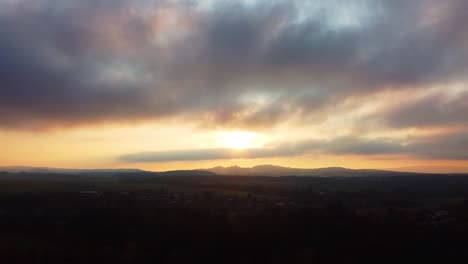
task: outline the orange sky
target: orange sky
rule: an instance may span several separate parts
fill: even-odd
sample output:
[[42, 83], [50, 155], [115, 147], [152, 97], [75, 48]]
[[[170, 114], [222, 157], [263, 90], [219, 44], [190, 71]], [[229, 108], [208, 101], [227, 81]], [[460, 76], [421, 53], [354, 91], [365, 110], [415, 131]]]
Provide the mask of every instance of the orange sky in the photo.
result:
[[269, 164], [305, 168], [336, 166], [354, 168], [401, 169], [446, 172], [468, 170], [468, 60], [468, 40], [466, 30], [468, 2], [456, 0], [398, 1], [329, 1], [251, 0], [233, 1], [199, 0], [190, 1], [176, 0], [93, 1], [14, 0], [0, 2], [0, 150], [0, 166], [38, 166], [76, 168], [139, 168], [153, 170], [189, 169], [231, 165], [250, 166]]
[[[49, 131], [31, 131], [27, 132], [7, 131], [0, 132], [0, 140], [5, 151], [0, 152], [0, 166], [29, 166], [71, 168], [138, 168], [156, 171], [162, 171], [180, 169], [187, 169], [208, 168], [218, 166], [236, 166], [250, 167], [263, 164], [273, 164], [283, 166], [302, 168], [330, 167], [339, 166], [351, 168], [377, 168], [382, 169], [403, 168], [407, 170], [426, 171], [436, 170], [432, 167], [444, 167], [441, 170], [458, 172], [459, 167], [468, 167], [468, 162], [464, 161], [442, 160], [426, 160], [404, 155], [354, 155], [350, 154], [334, 155], [313, 152], [300, 155], [259, 158], [244, 158], [184, 161], [150, 162], [127, 162], [119, 160], [119, 156], [126, 153], [143, 152], [149, 152], [157, 150], [179, 150], [206, 149], [223, 147], [234, 148], [239, 144], [240, 148], [265, 147], [272, 141], [284, 138], [284, 134], [290, 127], [274, 129], [270, 131], [250, 132], [207, 130], [192, 125], [178, 126], [155, 122], [130, 125], [113, 125], [60, 129]], [[297, 129], [295, 137], [305, 132]], [[242, 134], [251, 135], [246, 137]]]

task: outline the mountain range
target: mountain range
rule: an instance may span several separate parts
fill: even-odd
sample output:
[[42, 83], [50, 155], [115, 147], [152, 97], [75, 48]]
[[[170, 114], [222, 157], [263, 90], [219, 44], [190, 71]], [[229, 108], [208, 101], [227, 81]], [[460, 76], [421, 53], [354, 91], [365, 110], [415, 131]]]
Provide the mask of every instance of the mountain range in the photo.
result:
[[72, 174], [101, 174], [122, 173], [134, 173], [145, 172], [144, 170], [136, 169], [79, 169], [57, 168], [39, 167], [17, 166], [3, 166], [5, 167], [0, 167], [0, 171], [8, 172], [13, 173], [25, 172], [30, 173], [49, 173]]
[[400, 172], [383, 170], [363, 169], [351, 169], [339, 167], [316, 168], [312, 169], [305, 169], [285, 167], [270, 165], [260, 165], [249, 168], [237, 167], [239, 166], [223, 167], [220, 166], [209, 169], [203, 169], [212, 172], [218, 175], [247, 176], [272, 176], [276, 177], [285, 176], [318, 176], [325, 177], [348, 176], [381, 176], [394, 175], [409, 174], [405, 172]]
[[[0, 167], [0, 172], [21, 173], [61, 174], [99, 176], [106, 176], [118, 174], [144, 174], [162, 176], [213, 176], [217, 175], [232, 176], [270, 176], [274, 177], [289, 176], [329, 177], [336, 177], [343, 176], [348, 177], [371, 176], [388, 176], [409, 175], [428, 174], [424, 173], [410, 172], [399, 170], [350, 169], [339, 167], [334, 167], [307, 169], [285, 167], [270, 165], [260, 165], [249, 168], [236, 166], [224, 167], [220, 166], [206, 169], [188, 170], [178, 170], [159, 172], [155, 172], [136, 169], [68, 169], [58, 168], [36, 167], [19, 167], [21, 166]], [[437, 171], [438, 174], [445, 174]]]

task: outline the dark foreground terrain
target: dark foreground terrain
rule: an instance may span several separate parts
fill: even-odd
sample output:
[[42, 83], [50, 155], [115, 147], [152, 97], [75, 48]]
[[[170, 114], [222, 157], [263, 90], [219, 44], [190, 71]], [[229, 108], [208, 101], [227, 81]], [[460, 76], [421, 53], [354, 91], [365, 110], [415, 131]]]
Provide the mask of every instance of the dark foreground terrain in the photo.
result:
[[159, 175], [128, 173], [102, 177], [31, 173], [4, 173], [0, 174], [0, 263], [256, 263], [468, 263], [468, 175], [418, 175], [350, 177], [246, 177], [195, 175]]

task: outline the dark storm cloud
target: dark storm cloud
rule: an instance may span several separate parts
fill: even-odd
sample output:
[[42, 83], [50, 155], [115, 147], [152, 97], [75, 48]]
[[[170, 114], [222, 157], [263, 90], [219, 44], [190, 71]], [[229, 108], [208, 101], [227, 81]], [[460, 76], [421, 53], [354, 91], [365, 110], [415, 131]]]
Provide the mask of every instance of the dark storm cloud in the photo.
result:
[[[407, 88], [443, 83], [449, 80], [462, 79], [467, 69], [467, 35], [466, 31], [468, 3], [462, 0], [434, 1], [318, 1], [313, 6], [300, 1], [260, 1], [249, 5], [226, 1], [217, 1], [211, 9], [199, 9], [196, 2], [139, 0], [135, 1], [113, 0], [83, 1], [19, 0], [0, 2], [0, 127], [16, 129], [43, 128], [91, 123], [181, 117], [216, 126], [255, 127], [271, 126], [295, 116], [302, 117], [312, 114], [326, 115], [326, 109], [358, 94], [376, 92], [387, 87]], [[446, 115], [452, 118], [459, 108], [455, 105]], [[257, 101], [248, 99], [254, 95], [263, 95], [264, 99]], [[411, 123], [419, 117], [400, 121]]]

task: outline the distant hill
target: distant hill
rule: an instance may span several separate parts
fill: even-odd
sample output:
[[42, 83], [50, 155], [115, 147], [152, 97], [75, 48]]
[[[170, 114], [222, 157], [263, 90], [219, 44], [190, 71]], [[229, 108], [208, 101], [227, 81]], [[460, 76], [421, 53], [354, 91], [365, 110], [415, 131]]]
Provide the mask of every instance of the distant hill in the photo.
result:
[[38, 167], [16, 166], [7, 166], [5, 167], [0, 167], [0, 171], [15, 173], [23, 172], [32, 173], [48, 173], [71, 174], [103, 174], [124, 173], [140, 173], [145, 171], [137, 169], [74, 169], [56, 168]]
[[311, 169], [305, 169], [293, 168], [270, 165], [261, 165], [250, 168], [245, 168], [236, 166], [226, 167], [215, 167], [210, 169], [206, 169], [206, 171], [210, 171], [218, 175], [247, 176], [273, 176], [277, 177], [282, 176], [319, 176], [326, 177], [349, 176], [386, 176], [408, 174], [413, 174], [411, 173], [381, 170], [361, 169], [357, 170], [339, 167], [319, 168]]
[[[118, 179], [150, 179], [156, 177], [201, 177], [206, 176], [210, 177], [215, 176], [265, 176], [276, 177], [289, 176], [328, 177], [355, 177], [378, 176], [395, 176], [426, 175], [430, 173], [387, 170], [359, 169], [351, 169], [339, 167], [318, 168], [310, 169], [294, 168], [269, 165], [261, 165], [250, 168], [246, 168], [237, 166], [225, 167], [220, 166], [208, 169], [188, 170], [178, 170], [159, 172], [154, 172], [136, 169], [69, 169], [57, 168], [35, 167], [0, 167], [0, 172], [6, 172], [10, 175], [3, 175], [3, 177], [26, 178], [42, 179], [41, 178], [53, 179], [57, 178], [62, 179], [70, 179], [69, 175], [84, 178], [100, 178], [110, 180], [111, 178]], [[438, 171], [434, 171], [433, 175], [447, 175], [447, 173], [441, 173]]]
[[393, 168], [389, 170], [396, 171], [408, 172], [427, 173], [440, 173], [445, 174], [449, 173], [451, 174], [455, 173], [468, 174], [468, 167], [464, 167], [444, 166], [407, 166], [409, 167]]
[[169, 171], [157, 173], [159, 177], [160, 176], [170, 176], [174, 177], [175, 176], [216, 176], [217, 174], [213, 172], [205, 170], [176, 170], [172, 171]]
[[87, 181], [91, 180], [106, 181], [117, 181], [121, 180], [126, 181], [135, 181], [139, 182], [150, 181], [155, 178], [180, 177], [191, 177], [212, 176], [216, 176], [214, 172], [199, 170], [179, 170], [160, 172], [154, 172], [136, 169], [69, 169], [57, 168], [35, 167], [11, 166], [7, 167], [0, 167], [0, 179], [31, 180], [62, 181]]

